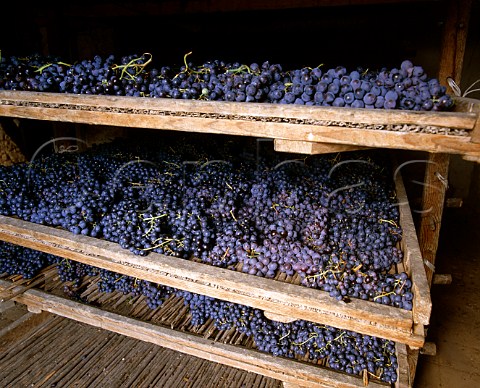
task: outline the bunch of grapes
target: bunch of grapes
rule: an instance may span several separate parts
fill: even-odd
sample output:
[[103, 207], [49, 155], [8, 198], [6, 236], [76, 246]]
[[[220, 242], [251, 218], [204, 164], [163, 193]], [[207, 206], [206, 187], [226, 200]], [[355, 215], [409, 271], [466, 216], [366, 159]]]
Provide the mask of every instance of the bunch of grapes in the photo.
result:
[[[185, 259], [195, 259], [207, 264], [244, 272], [256, 276], [275, 278], [281, 274], [289, 276], [299, 275], [301, 285], [321, 289], [334, 298], [345, 301], [356, 298], [412, 310], [411, 280], [404, 273], [391, 275], [392, 266], [402, 261], [403, 255], [398, 246], [402, 234], [393, 186], [382, 167], [385, 162], [381, 155], [370, 154], [378, 161], [362, 157], [337, 163], [328, 156], [314, 156], [301, 163], [284, 155], [266, 158], [257, 164], [241, 156], [226, 158], [222, 147], [213, 146], [217, 151], [196, 150], [195, 143], [189, 143], [183, 138], [173, 138], [160, 144], [137, 144], [120, 141], [98, 146], [81, 153], [48, 154], [30, 163], [0, 168], [0, 213], [32, 222], [62, 228], [69, 231], [114, 242], [137, 255], [146, 255], [153, 252]], [[63, 271], [73, 277], [82, 275], [82, 268], [73, 264]], [[187, 161], [192, 154], [201, 157], [200, 161]]]
[[378, 109], [395, 109], [425, 111], [445, 111], [453, 109], [454, 101], [437, 79], [428, 77], [422, 66], [415, 65], [408, 59], [404, 60], [398, 68], [382, 68], [378, 71], [348, 70], [343, 66], [327, 69], [306, 66], [299, 69], [284, 70], [281, 64], [272, 64], [268, 61], [250, 64], [230, 63], [216, 59], [196, 66], [187, 60], [189, 53], [184, 56], [184, 65], [176, 68], [166, 65], [156, 68], [152, 68], [152, 56], [148, 54], [123, 56], [118, 60], [112, 55], [105, 58], [98, 56], [69, 64], [59, 58], [35, 56], [20, 58], [15, 56], [3, 57], [0, 66], [0, 89], [11, 90], [26, 90], [47, 92], [145, 97], [220, 101], [259, 102]]

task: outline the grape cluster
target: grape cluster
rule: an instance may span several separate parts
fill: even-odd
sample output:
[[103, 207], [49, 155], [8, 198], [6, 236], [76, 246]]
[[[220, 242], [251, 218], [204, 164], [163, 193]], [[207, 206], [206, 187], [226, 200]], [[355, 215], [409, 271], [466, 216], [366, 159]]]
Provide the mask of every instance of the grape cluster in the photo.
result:
[[36, 275], [44, 268], [56, 262], [57, 258], [53, 255], [37, 251], [27, 248], [0, 241], [0, 273], [14, 274], [18, 274], [27, 279], [33, 278]]
[[261, 310], [184, 291], [177, 290], [175, 294], [184, 298], [184, 303], [188, 305], [194, 326], [204, 324], [208, 319], [212, 319], [216, 327], [222, 330], [227, 330], [233, 327], [240, 332], [253, 337], [255, 346], [261, 351], [289, 358], [304, 356], [316, 363], [324, 359], [328, 367], [351, 374], [359, 375], [366, 369], [370, 375], [387, 382], [395, 382], [397, 378], [396, 370], [398, 366], [395, 351], [395, 344], [391, 341], [302, 320], [298, 320], [291, 323], [283, 323], [267, 319]]
[[[94, 147], [82, 153], [47, 154], [29, 163], [0, 168], [0, 213], [33, 222], [62, 228], [77, 234], [106, 239], [137, 255], [145, 255], [154, 252], [184, 259], [195, 258], [204, 263], [269, 278], [298, 275], [302, 285], [321, 289], [334, 298], [348, 302], [352, 297], [412, 310], [411, 281], [405, 273], [391, 274], [392, 266], [402, 261], [403, 255], [398, 246], [402, 233], [393, 185], [386, 174], [384, 157], [380, 153], [358, 154], [356, 159], [340, 161], [329, 156], [315, 156], [301, 162], [286, 155], [275, 154], [258, 163], [241, 155], [233, 156], [230, 149], [212, 141], [211, 150], [199, 149], [185, 137], [174, 137], [159, 144], [147, 144], [119, 141]], [[85, 271], [82, 266], [71, 264], [78, 273]]]
[[422, 66], [415, 65], [409, 60], [405, 60], [396, 68], [373, 71], [360, 69], [348, 70], [343, 66], [326, 69], [318, 66], [283, 71], [282, 64], [272, 64], [268, 61], [248, 65], [239, 63], [229, 63], [218, 59], [196, 66], [186, 60], [190, 53], [184, 56], [184, 65], [179, 67], [164, 65], [159, 68], [151, 68], [152, 57], [148, 54], [122, 56], [119, 61], [112, 55], [105, 58], [97, 55], [92, 59], [84, 59], [71, 65], [58, 58], [35, 56], [23, 58], [13, 56], [2, 58], [0, 65], [0, 89], [11, 90], [24, 90], [65, 93], [107, 95], [242, 102], [257, 102], [379, 109], [395, 109], [425, 111], [445, 111], [453, 109], [454, 101], [437, 79], [428, 77]]

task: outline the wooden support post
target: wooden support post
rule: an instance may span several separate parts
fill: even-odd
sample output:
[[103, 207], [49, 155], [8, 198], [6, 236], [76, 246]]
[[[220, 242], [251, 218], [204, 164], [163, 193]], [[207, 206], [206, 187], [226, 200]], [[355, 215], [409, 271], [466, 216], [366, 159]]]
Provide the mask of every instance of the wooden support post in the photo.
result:
[[418, 362], [420, 351], [419, 349], [413, 349], [407, 346], [407, 355], [408, 369], [410, 373], [410, 376], [409, 381], [410, 387], [412, 387], [415, 379], [416, 370]]
[[[447, 78], [450, 77], [460, 86], [463, 62], [466, 44], [472, 0], [448, 0], [447, 17], [444, 28], [442, 42], [440, 62], [439, 75], [438, 77], [441, 84], [448, 86]], [[448, 87], [448, 93], [453, 94], [452, 88]]]
[[448, 186], [448, 180], [449, 154], [438, 154], [430, 153], [426, 167], [425, 173], [421, 215], [419, 229], [419, 243], [426, 270], [429, 285], [431, 285], [433, 277], [435, 261], [437, 251], [446, 191]]

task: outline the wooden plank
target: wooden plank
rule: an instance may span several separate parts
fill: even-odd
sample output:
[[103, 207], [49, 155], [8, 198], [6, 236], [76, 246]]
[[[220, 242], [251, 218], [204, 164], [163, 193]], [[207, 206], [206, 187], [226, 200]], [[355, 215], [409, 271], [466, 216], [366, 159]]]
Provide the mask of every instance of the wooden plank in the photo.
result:
[[412, 281], [412, 290], [414, 295], [413, 304], [413, 319], [415, 323], [419, 323], [425, 326], [429, 324], [432, 308], [432, 303], [430, 295], [430, 289], [425, 270], [422, 258], [422, 252], [417, 238], [417, 234], [404, 184], [400, 174], [399, 166], [394, 174], [398, 203], [400, 214], [400, 222], [402, 229], [402, 237], [401, 244], [404, 257], [403, 263], [406, 271]]
[[395, 384], [395, 388], [412, 388], [413, 384], [410, 378], [410, 373], [408, 361], [407, 347], [403, 344], [396, 344], [396, 353], [399, 366], [397, 372], [398, 378]]
[[343, 144], [317, 143], [302, 141], [298, 141], [279, 139], [274, 139], [274, 150], [280, 152], [296, 153], [314, 155], [321, 154], [325, 154], [339, 152], [345, 152], [359, 150], [368, 149], [368, 147], [358, 146]]
[[353, 298], [350, 303], [341, 302], [329, 296], [326, 292], [298, 285], [290, 284], [204, 264], [153, 253], [145, 257], [137, 256], [121, 248], [118, 244], [82, 235], [73, 235], [68, 231], [36, 224], [8, 217], [0, 216], [0, 238], [5, 241], [24, 246], [123, 274], [236, 303], [247, 305], [273, 313], [330, 325], [335, 327], [403, 342], [415, 347], [421, 347], [425, 340], [424, 336], [412, 332], [413, 317], [412, 312], [389, 306]]
[[[416, 150], [462, 154], [476, 157], [480, 157], [480, 144], [470, 142], [470, 137], [441, 134], [405, 132], [359, 128], [358, 125], [368, 126], [403, 125], [448, 127], [469, 130], [474, 128], [478, 114], [470, 112], [424, 112], [374, 109], [376, 110], [311, 106], [313, 107], [280, 104], [223, 102], [219, 101], [204, 101], [126, 97], [72, 95], [68, 94], [0, 91], [0, 115], [31, 119], [129, 127], [174, 130], [205, 133], [227, 134], [241, 136], [253, 136], [266, 138], [352, 145], [358, 146]], [[346, 123], [350, 123], [354, 127], [345, 127]]]
[[420, 222], [418, 235], [418, 239], [424, 262], [429, 286], [431, 284], [435, 267], [435, 262], [439, 239], [445, 196], [448, 184], [448, 178], [449, 154], [429, 154], [428, 161], [426, 167], [422, 200], [422, 210], [420, 216]]
[[[42, 121], [51, 119], [46, 113], [69, 111], [76, 111], [81, 119], [81, 112], [119, 113], [136, 115], [140, 118], [153, 115], [162, 117], [167, 116], [179, 118], [197, 117], [213, 115], [232, 119], [236, 116], [253, 122], [252, 118], [275, 119], [296, 119], [301, 124], [300, 120], [322, 120], [345, 123], [358, 123], [382, 125], [391, 124], [402, 124], [444, 127], [469, 130], [473, 129], [476, 119], [476, 114], [457, 110], [452, 112], [417, 111], [409, 110], [365, 109], [344, 107], [304, 106], [293, 104], [252, 103], [236, 102], [192, 100], [165, 98], [147, 98], [123, 96], [87, 95], [55, 93], [0, 90], [0, 111], [2, 115], [15, 114], [14, 107], [31, 109]], [[142, 127], [140, 121], [137, 127]], [[44, 109], [45, 115], [41, 117]]]
[[[270, 355], [257, 351], [216, 342], [194, 335], [165, 328], [117, 314], [104, 311], [100, 309], [46, 293], [35, 289], [31, 289], [15, 298], [18, 302], [33, 306], [39, 309], [94, 326], [191, 355], [276, 379], [310, 387], [362, 387], [362, 380], [353, 376], [348, 375], [312, 365]], [[374, 387], [385, 387], [385, 385], [371, 380], [369, 386]], [[0, 288], [8, 286], [8, 282], [0, 280]]]

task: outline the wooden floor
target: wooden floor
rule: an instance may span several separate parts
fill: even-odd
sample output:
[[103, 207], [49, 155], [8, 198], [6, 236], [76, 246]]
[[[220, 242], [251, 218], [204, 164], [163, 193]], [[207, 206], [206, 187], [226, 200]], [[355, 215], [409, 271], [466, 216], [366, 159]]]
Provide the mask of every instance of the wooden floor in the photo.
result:
[[2, 329], [0, 339], [0, 386], [16, 388], [27, 387], [131, 387], [140, 388], [144, 387], [247, 388], [251, 387], [274, 388], [283, 386], [280, 381], [187, 355], [91, 326], [44, 312], [40, 314], [27, 313]]

